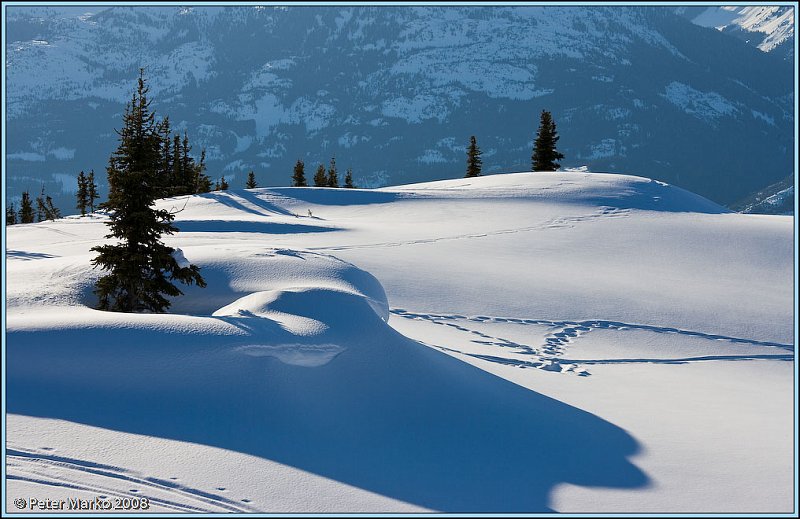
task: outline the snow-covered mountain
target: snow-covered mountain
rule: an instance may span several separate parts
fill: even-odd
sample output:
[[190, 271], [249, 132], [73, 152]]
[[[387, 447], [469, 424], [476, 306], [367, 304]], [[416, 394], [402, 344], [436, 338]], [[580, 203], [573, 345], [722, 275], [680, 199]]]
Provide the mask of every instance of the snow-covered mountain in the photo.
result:
[[690, 19], [693, 23], [705, 27], [711, 27], [736, 37], [756, 47], [765, 52], [774, 52], [790, 60], [794, 55], [794, 21], [795, 12], [792, 6], [759, 5], [757, 6], [706, 6], [682, 7], [676, 8], [676, 12]]
[[211, 176], [231, 179], [233, 187], [242, 187], [247, 171], [253, 168], [261, 185], [288, 185], [294, 162], [301, 157], [310, 169], [334, 156], [341, 171], [352, 166], [356, 183], [366, 187], [462, 176], [469, 135], [477, 135], [487, 173], [528, 170], [540, 110], [550, 109], [558, 126], [564, 167], [588, 166], [595, 171], [642, 172], [692, 190], [721, 203], [731, 203], [793, 172], [793, 64], [720, 33], [694, 24], [667, 7], [443, 7], [96, 7], [54, 8], [12, 6], [7, 8], [7, 177], [11, 199], [26, 188], [36, 194], [44, 181], [49, 192], [63, 192], [61, 207], [72, 207], [77, 172], [93, 168], [101, 174], [116, 143], [116, 129], [139, 67], [146, 67], [156, 112], [170, 117], [174, 127], [187, 130], [196, 152], [205, 147]]
[[237, 190], [157, 201], [157, 207], [175, 211], [180, 232], [163, 238], [200, 268], [208, 287], [185, 287], [168, 314], [122, 314], [95, 310], [91, 287], [102, 273], [90, 268], [91, 247], [108, 241], [104, 214], [12, 226], [7, 229], [6, 401], [7, 405], [7, 512], [16, 511], [16, 499], [146, 500], [150, 512], [375, 513], [379, 512], [756, 513], [791, 514], [794, 504], [793, 217], [737, 214], [685, 190], [646, 178], [573, 171], [486, 176], [371, 190], [292, 188]]
[[739, 202], [730, 207], [735, 210], [746, 213], [765, 214], [775, 214], [794, 215], [795, 189], [794, 176], [790, 175], [780, 181], [765, 188], [745, 198]]

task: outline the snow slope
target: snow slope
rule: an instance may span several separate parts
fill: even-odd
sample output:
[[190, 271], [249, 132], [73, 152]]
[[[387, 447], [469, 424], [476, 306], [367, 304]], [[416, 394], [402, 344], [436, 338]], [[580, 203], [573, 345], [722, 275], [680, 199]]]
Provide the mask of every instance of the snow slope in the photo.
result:
[[611, 512], [783, 512], [792, 511], [793, 406], [792, 217], [736, 214], [682, 189], [639, 177], [571, 171], [450, 180], [368, 191], [278, 187], [160, 200], [159, 206], [174, 209], [181, 232], [165, 240], [202, 269], [208, 288], [187, 287], [168, 314], [114, 314], [93, 310], [92, 283], [101, 273], [89, 269], [90, 247], [104, 240], [103, 215], [8, 227], [7, 450], [9, 497], [146, 496], [159, 511], [364, 512]]
[[751, 33], [751, 37], [761, 36], [762, 40], [755, 45], [762, 51], [769, 52], [786, 43], [787, 54], [792, 55], [791, 43], [794, 37], [794, 9], [790, 6], [762, 5], [760, 6], [714, 6], [708, 7], [692, 18], [693, 23], [706, 27], [713, 27], [720, 31], [731, 30], [731, 29]]

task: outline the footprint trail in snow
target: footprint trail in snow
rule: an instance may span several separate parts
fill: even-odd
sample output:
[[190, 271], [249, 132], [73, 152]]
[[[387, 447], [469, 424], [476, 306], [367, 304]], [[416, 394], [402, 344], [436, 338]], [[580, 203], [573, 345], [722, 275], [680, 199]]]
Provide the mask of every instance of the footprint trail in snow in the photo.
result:
[[[481, 315], [469, 316], [454, 314], [413, 312], [400, 308], [392, 308], [391, 314], [405, 319], [443, 326], [468, 335], [469, 343], [499, 348], [496, 355], [466, 351], [462, 348], [424, 342], [431, 347], [492, 362], [524, 368], [532, 368], [561, 373], [571, 373], [581, 376], [591, 375], [586, 366], [590, 365], [646, 362], [679, 364], [691, 362], [718, 360], [772, 360], [789, 361], [793, 359], [794, 347], [790, 344], [755, 340], [667, 327], [625, 323], [607, 320], [564, 321], [543, 319], [502, 317]], [[594, 330], [608, 330], [616, 332], [636, 331], [658, 334], [668, 334], [739, 345], [764, 348], [764, 353], [697, 355], [661, 359], [655, 358], [632, 358], [578, 359], [567, 357], [571, 345], [581, 337]], [[527, 334], [531, 339], [528, 344], [486, 332], [486, 325], [508, 324], [546, 327], [547, 333], [540, 339], [535, 332]], [[521, 355], [530, 357], [520, 360]], [[777, 353], [776, 349], [787, 353]], [[483, 325], [482, 330], [476, 329]]]

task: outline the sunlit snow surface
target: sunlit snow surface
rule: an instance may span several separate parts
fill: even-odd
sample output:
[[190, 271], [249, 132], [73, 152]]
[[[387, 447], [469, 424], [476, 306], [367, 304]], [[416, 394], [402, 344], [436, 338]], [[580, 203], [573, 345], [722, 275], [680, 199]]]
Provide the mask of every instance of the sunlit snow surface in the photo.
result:
[[180, 233], [164, 238], [180, 258], [200, 266], [208, 288], [185, 287], [168, 314], [116, 314], [94, 310], [93, 282], [103, 273], [90, 269], [91, 247], [105, 241], [104, 215], [8, 227], [7, 450], [9, 508], [15, 498], [148, 497], [155, 511], [364, 512], [790, 512], [792, 508], [793, 410], [792, 217], [735, 214], [687, 191], [639, 177], [572, 171], [500, 175], [371, 190], [278, 188], [223, 192], [159, 201], [159, 207], [175, 211]]

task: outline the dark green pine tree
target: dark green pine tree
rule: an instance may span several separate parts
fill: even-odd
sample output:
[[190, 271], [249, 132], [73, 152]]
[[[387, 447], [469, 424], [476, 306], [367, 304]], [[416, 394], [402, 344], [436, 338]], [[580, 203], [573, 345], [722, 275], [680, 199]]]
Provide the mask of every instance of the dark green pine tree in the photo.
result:
[[352, 178], [352, 172], [351, 168], [348, 168], [346, 172], [345, 181], [345, 183], [344, 187], [347, 188], [355, 188]]
[[304, 171], [304, 163], [302, 160], [298, 159], [294, 167], [293, 176], [292, 178], [294, 187], [307, 187], [307, 182]]
[[211, 179], [205, 174], [206, 168], [205, 160], [206, 152], [204, 148], [201, 152], [200, 162], [194, 166], [194, 175], [195, 181], [194, 183], [195, 187], [193, 193], [207, 193], [211, 191]]
[[[170, 172], [169, 176], [171, 184], [175, 186], [176, 193], [186, 194], [189, 192], [193, 193], [194, 189], [187, 185], [187, 182], [182, 167], [183, 163], [182, 156], [183, 158], [180, 135], [176, 134], [171, 138], [173, 142], [171, 147], [172, 153], [172, 160], [170, 166]], [[186, 191], [190, 189], [192, 191]]]
[[37, 207], [36, 209], [37, 221], [54, 220], [61, 217], [61, 211], [55, 206], [51, 197], [45, 194], [45, 188], [43, 184], [40, 196], [36, 200]]
[[173, 171], [172, 175], [175, 180], [176, 187], [176, 195], [207, 193], [212, 190], [212, 184], [211, 179], [205, 174], [206, 168], [205, 159], [206, 153], [204, 148], [201, 152], [200, 162], [195, 162], [193, 157], [188, 154], [193, 147], [189, 144], [188, 133], [184, 132], [183, 140], [176, 134], [174, 138], [173, 147]]
[[481, 173], [482, 161], [480, 157], [482, 153], [478, 147], [475, 136], [470, 136], [470, 144], [467, 150], [467, 166], [465, 178], [480, 176]]
[[13, 225], [17, 223], [17, 215], [13, 203], [10, 203], [6, 208], [6, 225]]
[[328, 174], [328, 186], [330, 187], [339, 188], [338, 173], [336, 167], [335, 161], [335, 157], [332, 157], [330, 163]]
[[108, 211], [110, 233], [105, 237], [117, 239], [115, 243], [92, 247], [98, 254], [92, 261], [93, 266], [109, 272], [98, 280], [95, 291], [99, 298], [99, 309], [126, 312], [152, 311], [161, 313], [171, 305], [166, 296], [175, 297], [183, 293], [170, 281], [175, 280], [204, 287], [205, 283], [196, 265], [181, 267], [173, 256], [174, 250], [161, 242], [161, 235], [177, 233], [177, 228], [172, 225], [173, 215], [167, 210], [154, 208], [153, 203], [160, 191], [158, 174], [162, 166], [161, 142], [147, 96], [148, 91], [142, 68], [138, 81], [138, 87], [125, 111], [117, 150], [111, 155], [107, 169], [109, 182], [109, 198], [99, 206]]
[[253, 189], [258, 187], [255, 177], [255, 173], [251, 170], [248, 174], [247, 180], [245, 185], [246, 189]]
[[561, 166], [557, 161], [563, 159], [565, 156], [556, 150], [556, 144], [560, 137], [557, 135], [556, 126], [553, 120], [550, 112], [543, 110], [540, 117], [540, 124], [534, 144], [532, 156], [532, 171], [555, 171]]
[[21, 205], [19, 212], [19, 219], [20, 223], [34, 223], [34, 210], [30, 195], [28, 191], [22, 192]]
[[81, 216], [85, 216], [87, 208], [89, 204], [89, 196], [87, 182], [87, 178], [83, 170], [81, 170], [78, 176], [77, 181], [78, 186], [77, 187], [76, 197], [77, 201], [76, 207], [80, 212]]
[[161, 185], [162, 191], [159, 198], [175, 196], [179, 193], [178, 179], [173, 176], [173, 162], [172, 139], [169, 120], [169, 116], [166, 116], [157, 126], [157, 130], [160, 137], [161, 153], [161, 161], [158, 176]]
[[313, 178], [314, 182], [314, 187], [327, 187], [329, 184], [324, 165], [320, 164], [318, 167], [316, 172]]
[[218, 190], [228, 190], [229, 188], [229, 183], [228, 183], [223, 175], [220, 180], [218, 186], [219, 186]]
[[198, 175], [196, 166], [193, 159], [189, 154], [192, 148], [189, 143], [188, 137], [188, 133], [184, 132], [181, 148], [181, 156], [180, 177], [178, 181], [180, 194], [193, 194], [198, 192]]
[[46, 220], [54, 220], [62, 217], [60, 210], [55, 206], [53, 200], [48, 194], [45, 198], [44, 207], [44, 215]]
[[36, 214], [37, 222], [41, 222], [47, 220], [47, 207], [46, 202], [45, 187], [43, 183], [40, 196], [36, 198]]
[[87, 177], [86, 184], [89, 209], [93, 213], [95, 209], [95, 202], [99, 197], [97, 189], [98, 187], [94, 179], [94, 173], [93, 168]]

